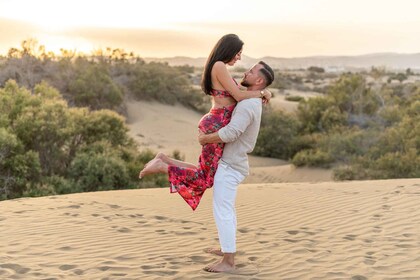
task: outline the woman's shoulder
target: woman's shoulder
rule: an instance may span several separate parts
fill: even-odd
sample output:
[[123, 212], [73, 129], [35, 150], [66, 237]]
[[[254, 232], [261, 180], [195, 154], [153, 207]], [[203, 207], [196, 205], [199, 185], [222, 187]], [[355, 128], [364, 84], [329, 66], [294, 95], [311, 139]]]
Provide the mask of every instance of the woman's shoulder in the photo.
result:
[[217, 70], [220, 69], [226, 69], [226, 66], [224, 62], [222, 61], [216, 61], [213, 67], [213, 68]]

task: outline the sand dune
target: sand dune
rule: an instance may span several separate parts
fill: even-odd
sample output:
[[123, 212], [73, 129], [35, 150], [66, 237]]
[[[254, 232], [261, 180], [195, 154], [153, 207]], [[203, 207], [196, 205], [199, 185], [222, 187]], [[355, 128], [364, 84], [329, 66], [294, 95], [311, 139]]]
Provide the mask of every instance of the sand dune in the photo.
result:
[[[231, 274], [215, 274], [202, 271], [203, 267], [216, 261], [218, 257], [202, 252], [205, 248], [218, 246], [217, 234], [212, 216], [212, 189], [206, 192], [200, 205], [194, 213], [177, 194], [170, 194], [168, 189], [145, 189], [86, 193], [38, 198], [25, 198], [0, 202], [0, 279], [227, 279], [309, 279], [313, 280], [344, 279], [358, 280], [369, 279], [420, 279], [420, 179], [408, 179], [369, 181], [332, 182], [330, 170], [307, 168], [295, 168], [285, 161], [259, 157], [250, 157], [251, 174], [239, 188], [237, 200], [238, 236], [237, 270]], [[202, 115], [182, 107], [146, 102], [131, 102], [128, 106], [130, 133], [142, 146], [170, 153], [177, 148], [190, 162], [196, 162], [201, 148], [196, 139], [197, 124]]]
[[[131, 136], [140, 144], [142, 148], [146, 147], [156, 151], [162, 151], [170, 155], [175, 150], [180, 151], [188, 162], [197, 163], [201, 148], [197, 140], [197, 124], [203, 115], [179, 105], [173, 106], [154, 102], [134, 101], [127, 103], [128, 121]], [[250, 162], [251, 172], [245, 183], [274, 182], [298, 182], [302, 181], [309, 182], [330, 181], [332, 172], [321, 168], [296, 168], [290, 164], [281, 160], [254, 156], [250, 156]], [[284, 102], [280, 100], [281, 96], [273, 98], [273, 106], [280, 108]], [[279, 102], [275, 101], [278, 97]]]
[[169, 194], [168, 189], [150, 189], [98, 192], [38, 198], [27, 198], [0, 202], [0, 226], [2, 238], [0, 245], [0, 279], [163, 279], [243, 279], [420, 279], [420, 179], [402, 179], [396, 180], [343, 182], [252, 184], [240, 186], [237, 202], [238, 222], [238, 269], [235, 274], [216, 275], [201, 270], [204, 266], [217, 260], [215, 256], [202, 252], [205, 247], [217, 246], [216, 232], [211, 213], [211, 202], [212, 190], [208, 190], [197, 210], [193, 213], [177, 194]]

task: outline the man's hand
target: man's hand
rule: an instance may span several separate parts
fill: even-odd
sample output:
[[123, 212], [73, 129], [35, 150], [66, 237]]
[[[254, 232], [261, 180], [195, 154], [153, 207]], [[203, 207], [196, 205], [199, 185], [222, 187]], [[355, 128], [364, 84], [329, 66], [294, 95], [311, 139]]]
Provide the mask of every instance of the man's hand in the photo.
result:
[[199, 130], [198, 140], [201, 145], [203, 145], [211, 143], [221, 143], [223, 142], [220, 137], [219, 138], [218, 132], [211, 133], [209, 134], [205, 134], [203, 131]]
[[205, 136], [204, 132], [199, 129], [199, 131], [198, 140], [201, 145], [204, 145], [208, 143], [206, 141], [205, 143], [206, 134]]

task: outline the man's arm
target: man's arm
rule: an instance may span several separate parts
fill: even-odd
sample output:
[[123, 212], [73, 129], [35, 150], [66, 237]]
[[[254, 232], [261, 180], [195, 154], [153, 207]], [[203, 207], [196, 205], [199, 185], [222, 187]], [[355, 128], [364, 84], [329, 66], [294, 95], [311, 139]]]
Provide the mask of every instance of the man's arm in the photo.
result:
[[199, 131], [199, 136], [198, 138], [201, 145], [204, 145], [210, 143], [222, 143], [223, 141], [219, 136], [218, 132], [216, 132], [209, 134], [204, 134], [200, 129]]
[[200, 133], [198, 138], [201, 145], [209, 143], [218, 143], [222, 142], [227, 143], [236, 141], [253, 121], [254, 117], [253, 111], [254, 106], [260, 106], [261, 99], [247, 99], [238, 103], [238, 104], [232, 116], [230, 123], [215, 133], [207, 134]]

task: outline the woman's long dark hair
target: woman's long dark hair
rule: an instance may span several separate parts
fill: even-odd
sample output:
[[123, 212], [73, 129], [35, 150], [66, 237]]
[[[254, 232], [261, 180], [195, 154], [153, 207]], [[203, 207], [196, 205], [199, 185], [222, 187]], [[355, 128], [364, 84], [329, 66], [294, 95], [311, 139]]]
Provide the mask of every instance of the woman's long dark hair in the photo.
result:
[[232, 60], [235, 56], [242, 48], [244, 43], [239, 38], [236, 34], [227, 34], [222, 37], [216, 44], [210, 54], [205, 65], [201, 83], [201, 88], [206, 94], [210, 94], [212, 89], [211, 74], [212, 69], [214, 65], [217, 61], [221, 61], [227, 63]]

